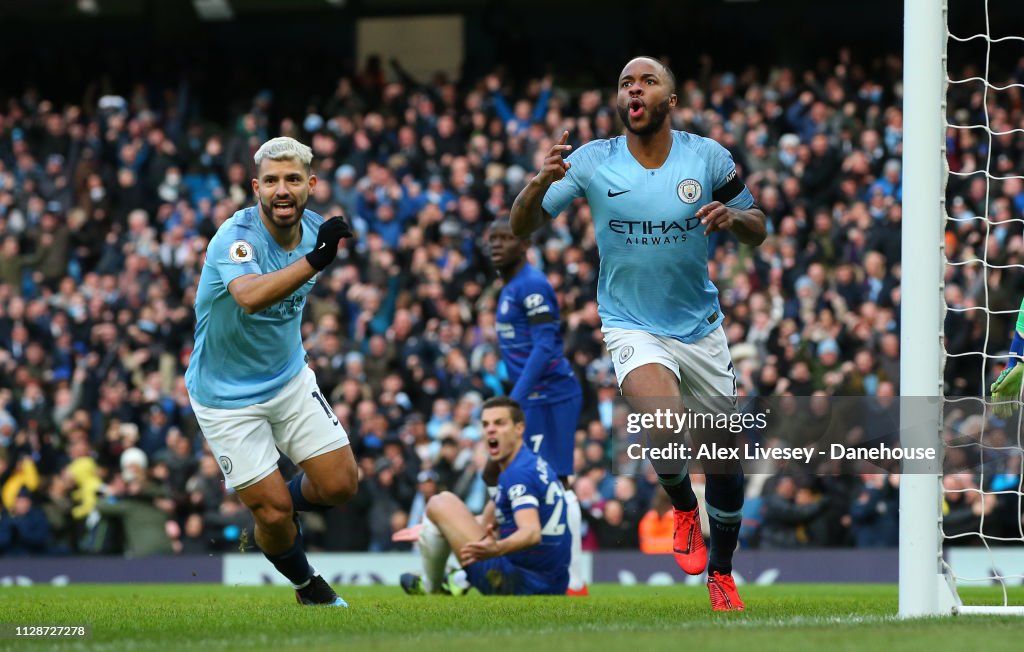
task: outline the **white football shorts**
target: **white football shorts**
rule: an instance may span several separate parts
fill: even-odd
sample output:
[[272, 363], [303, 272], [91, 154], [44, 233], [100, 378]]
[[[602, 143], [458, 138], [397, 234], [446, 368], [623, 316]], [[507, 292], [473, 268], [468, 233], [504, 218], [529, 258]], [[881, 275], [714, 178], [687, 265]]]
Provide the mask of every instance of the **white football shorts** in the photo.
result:
[[[616, 375], [620, 386], [631, 371], [643, 365], [653, 363], [660, 364], [674, 373], [680, 384], [680, 393], [685, 397], [729, 397], [731, 408], [735, 409], [736, 381], [727, 339], [723, 328], [718, 328], [694, 343], [685, 343], [670, 337], [652, 334], [644, 331], [611, 327], [603, 330], [605, 344], [613, 361]], [[714, 402], [716, 407], [721, 407], [719, 400]]]
[[316, 456], [349, 445], [348, 435], [317, 386], [314, 372], [306, 366], [276, 396], [265, 402], [241, 408], [221, 409], [206, 407], [192, 400], [192, 407], [205, 437], [223, 472], [227, 485], [235, 489], [243, 489], [269, 476], [277, 468], [280, 452], [297, 464]]

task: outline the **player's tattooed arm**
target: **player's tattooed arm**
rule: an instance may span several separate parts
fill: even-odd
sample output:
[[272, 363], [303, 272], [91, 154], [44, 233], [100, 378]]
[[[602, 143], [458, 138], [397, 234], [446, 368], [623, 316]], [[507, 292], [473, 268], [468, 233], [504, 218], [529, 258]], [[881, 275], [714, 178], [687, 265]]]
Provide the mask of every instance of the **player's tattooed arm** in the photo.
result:
[[318, 272], [305, 258], [301, 258], [294, 263], [277, 271], [265, 274], [247, 274], [239, 277], [230, 282], [228, 289], [235, 300], [248, 315], [258, 313], [288, 297]]
[[765, 214], [755, 206], [745, 210], [731, 208], [717, 201], [713, 201], [699, 208], [696, 215], [706, 227], [704, 235], [709, 235], [715, 231], [722, 230], [731, 230], [742, 243], [754, 246], [760, 245], [765, 239], [767, 235]]
[[564, 130], [561, 138], [549, 151], [540, 171], [523, 189], [515, 199], [510, 214], [510, 225], [515, 236], [523, 237], [537, 230], [551, 218], [542, 207], [543, 198], [551, 184], [564, 178], [572, 164], [563, 159], [563, 155], [571, 151], [572, 146], [567, 144], [569, 132]]
[[239, 305], [249, 314], [254, 314], [263, 310], [288, 297], [317, 273], [327, 267], [336, 257], [340, 239], [353, 237], [353, 231], [342, 214], [325, 220], [318, 229], [317, 238], [312, 251], [287, 267], [265, 274], [247, 274], [239, 277], [230, 282], [228, 289]]

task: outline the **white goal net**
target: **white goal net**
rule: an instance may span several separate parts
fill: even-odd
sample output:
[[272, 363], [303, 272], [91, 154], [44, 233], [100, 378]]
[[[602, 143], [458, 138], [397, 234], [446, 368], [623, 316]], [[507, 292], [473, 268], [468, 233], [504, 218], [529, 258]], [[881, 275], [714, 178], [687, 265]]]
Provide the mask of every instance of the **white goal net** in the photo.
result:
[[[1015, 0], [950, 0], [943, 10], [939, 84], [942, 110], [937, 128], [943, 133], [939, 166], [927, 135], [905, 143], [905, 169], [928, 158], [925, 174], [939, 174], [944, 226], [932, 246], [943, 253], [937, 285], [942, 299], [938, 315], [943, 405], [940, 430], [945, 450], [945, 463], [936, 507], [926, 488], [922, 503], [910, 497], [901, 506], [907, 519], [915, 504], [938, 517], [939, 581], [923, 572], [915, 581], [909, 554], [920, 554], [921, 549], [901, 541], [900, 613], [905, 616], [938, 613], [1024, 613], [1019, 597], [1015, 600], [1008, 588], [1024, 584], [1024, 458], [1021, 453], [1024, 418], [1019, 400], [1011, 416], [994, 415], [988, 389], [1006, 365], [1024, 287], [1024, 71], [1024, 35], [1024, 27]], [[921, 35], [912, 36], [918, 11], [936, 16], [935, 2], [906, 1], [905, 121], [908, 129], [928, 110], [928, 95], [934, 87], [910, 82], [911, 75], [934, 75], [937, 65], [916, 58]], [[928, 199], [905, 194], [906, 209], [928, 212]], [[1000, 587], [980, 594], [962, 590], [966, 586]], [[913, 223], [905, 223], [904, 237], [914, 237]], [[904, 295], [922, 286], [903, 284]], [[913, 128], [931, 129], [930, 118]], [[932, 191], [919, 183], [917, 190]]]

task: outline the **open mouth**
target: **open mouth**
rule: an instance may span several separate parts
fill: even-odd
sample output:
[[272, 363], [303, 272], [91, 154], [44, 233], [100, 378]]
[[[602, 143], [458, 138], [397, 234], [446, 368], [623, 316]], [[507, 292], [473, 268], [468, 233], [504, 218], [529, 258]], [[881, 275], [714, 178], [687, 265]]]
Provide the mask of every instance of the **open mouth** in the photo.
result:
[[493, 457], [497, 455], [499, 451], [499, 443], [497, 438], [487, 438], [486, 442], [488, 448], [488, 452], [491, 457]]
[[631, 119], [636, 119], [642, 116], [645, 111], [645, 106], [642, 100], [638, 98], [630, 99], [629, 106], [629, 115]]
[[294, 209], [294, 203], [289, 201], [285, 202], [275, 202], [271, 205], [276, 213], [291, 213]]

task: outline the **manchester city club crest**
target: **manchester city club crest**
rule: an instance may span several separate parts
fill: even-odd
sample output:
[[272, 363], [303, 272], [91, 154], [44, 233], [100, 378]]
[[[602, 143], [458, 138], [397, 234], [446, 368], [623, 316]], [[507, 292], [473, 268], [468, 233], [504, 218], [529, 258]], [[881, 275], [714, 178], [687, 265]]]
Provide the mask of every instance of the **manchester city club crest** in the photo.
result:
[[702, 193], [702, 188], [699, 182], [694, 179], [687, 179], [680, 182], [677, 188], [677, 194], [680, 200], [687, 204], [694, 204], [700, 200]]
[[219, 456], [219, 462], [225, 474], [230, 474], [232, 470], [233, 466], [232, 462], [229, 457], [225, 456]]
[[634, 348], [630, 345], [625, 345], [621, 350], [619, 356], [619, 360], [620, 364], [625, 362], [632, 356], [634, 352]]

